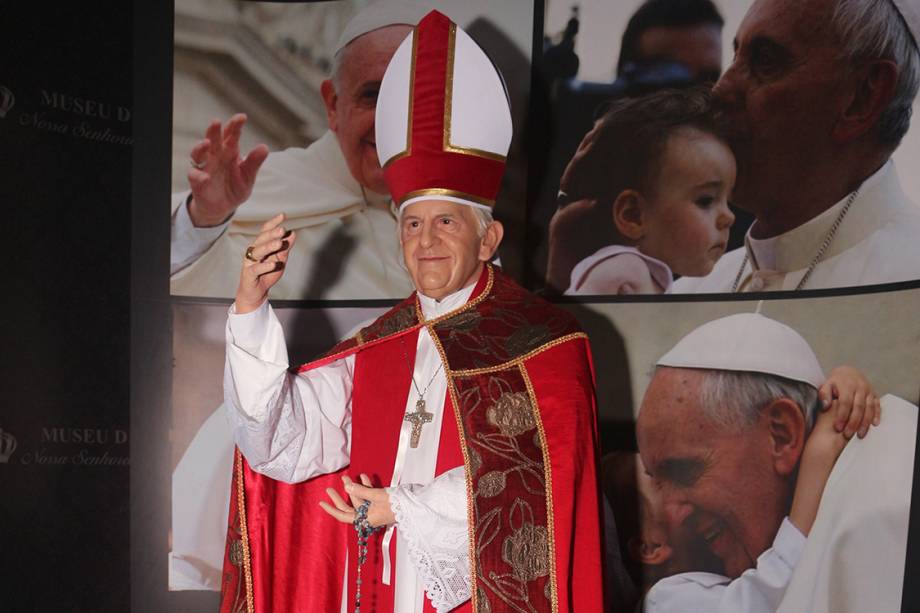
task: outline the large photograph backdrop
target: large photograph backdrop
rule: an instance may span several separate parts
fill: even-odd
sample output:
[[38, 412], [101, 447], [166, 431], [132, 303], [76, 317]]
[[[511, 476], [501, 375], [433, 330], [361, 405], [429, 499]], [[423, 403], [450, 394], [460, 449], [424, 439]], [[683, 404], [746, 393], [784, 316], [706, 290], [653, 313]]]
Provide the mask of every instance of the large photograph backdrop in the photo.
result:
[[[372, 147], [372, 107], [366, 85], [382, 74], [381, 48], [366, 50], [358, 66], [333, 60], [344, 25], [367, 4], [348, 1], [317, 3], [200, 2], [180, 0], [175, 7], [171, 182], [170, 282], [173, 362], [168, 443], [170, 505], [157, 511], [168, 516], [168, 530], [154, 542], [169, 559], [169, 576], [149, 583], [154, 590], [170, 589], [172, 606], [215, 605], [218, 595], [188, 593], [220, 590], [233, 442], [222, 408], [223, 328], [243, 253], [262, 222], [284, 211], [299, 232], [296, 266], [285, 275], [294, 281], [272, 293], [296, 364], [312, 358], [413, 290], [399, 259], [393, 212], [365, 156]], [[882, 425], [848, 448], [836, 472], [801, 556], [803, 566], [780, 587], [789, 590], [780, 610], [840, 610], [846, 603], [871, 602], [887, 612], [901, 607], [916, 428], [917, 377], [914, 371], [920, 334], [911, 316], [920, 298], [915, 289], [883, 293], [753, 301], [676, 302], [596, 300], [567, 303], [590, 335], [596, 361], [604, 488], [617, 516], [647, 513], [641, 491], [623, 491], [623, 462], [643, 472], [635, 424], [658, 358], [696, 326], [730, 314], [755, 312], [792, 328], [806, 340], [826, 374], [839, 365], [854, 365], [886, 401]], [[732, 41], [749, 4], [717, 2], [713, 6], [724, 26], [696, 22], [670, 49], [658, 50], [626, 76], [615, 75], [620, 36], [639, 3], [581, 3], [577, 9], [553, 1], [535, 10], [530, 2], [501, 3], [442, 2], [434, 5], [466, 28], [491, 56], [506, 77], [516, 128], [505, 183], [495, 212], [508, 231], [499, 255], [504, 270], [548, 296], [567, 288], [547, 285], [551, 219], [564, 202], [557, 198], [563, 172], [605, 101], [664, 87], [714, 82], [730, 64]], [[235, 210], [231, 221], [199, 229], [188, 206], [190, 161], [214, 118], [225, 124], [237, 112], [248, 115], [238, 140], [242, 157], [263, 143], [271, 153], [259, 173], [252, 196]], [[728, 501], [698, 499], [683, 521], [672, 521], [673, 549], [683, 562], [666, 573], [630, 557], [628, 522], [621, 527], [620, 548], [607, 535], [611, 557], [618, 551], [625, 568], [609, 577], [611, 592], [635, 598], [656, 579], [706, 571], [727, 584], [737, 570], [720, 558], [729, 529], [742, 531], [751, 524], [718, 514]], [[832, 561], [821, 556], [855, 525], [867, 543], [884, 547], [885, 582], [859, 583], [860, 600], [851, 599], [845, 585], [866, 569], [854, 550], [844, 550]], [[323, 82], [338, 70], [337, 90], [356, 94], [352, 119], [330, 132], [330, 112], [340, 111]], [[917, 130], [911, 129], [894, 155], [908, 199], [920, 192], [906, 169], [917, 155]], [[741, 246], [754, 216], [735, 206], [719, 252]], [[742, 478], [722, 483], [749, 506], [762, 498], [755, 482]], [[893, 540], [874, 539], [875, 529], [866, 519], [876, 511], [885, 515]], [[899, 467], [887, 475], [892, 488], [872, 490], [864, 475], [882, 473], [889, 462]], [[844, 226], [826, 260], [862, 239]], [[597, 228], [575, 224], [571, 236], [589, 246]], [[718, 529], [700, 544], [700, 517], [713, 518]], [[605, 173], [603, 152], [594, 153], [589, 181]], [[879, 507], [842, 513], [856, 499], [875, 499]], [[535, 37], [543, 48], [531, 83], [530, 56]], [[846, 218], [852, 227], [873, 214], [870, 207]], [[841, 272], [829, 285], [860, 285]], [[729, 200], [733, 179], [722, 182], [721, 198]], [[725, 134], [713, 129], [716, 142], [727, 151]], [[669, 161], [661, 156], [649, 162], [657, 170]], [[823, 585], [816, 601], [806, 586]], [[680, 235], [680, 220], [673, 220], [668, 229]], [[752, 565], [758, 553], [746, 548]]]

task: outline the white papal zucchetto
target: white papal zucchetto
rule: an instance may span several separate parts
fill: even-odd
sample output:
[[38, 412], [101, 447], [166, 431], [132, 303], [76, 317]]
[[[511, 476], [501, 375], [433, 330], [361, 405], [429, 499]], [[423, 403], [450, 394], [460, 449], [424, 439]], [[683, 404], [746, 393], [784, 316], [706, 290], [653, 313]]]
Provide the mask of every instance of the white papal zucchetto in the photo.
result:
[[432, 8], [429, 2], [422, 0], [378, 0], [365, 7], [357, 13], [347, 22], [336, 43], [335, 52], [337, 54], [353, 41], [363, 35], [381, 28], [396, 25], [402, 25], [415, 26]]
[[725, 317], [703, 324], [686, 335], [668, 352], [658, 360], [657, 366], [764, 373], [806, 383], [818, 388], [823, 384], [825, 377], [815, 354], [805, 339], [789, 326], [755, 313], [743, 313]]

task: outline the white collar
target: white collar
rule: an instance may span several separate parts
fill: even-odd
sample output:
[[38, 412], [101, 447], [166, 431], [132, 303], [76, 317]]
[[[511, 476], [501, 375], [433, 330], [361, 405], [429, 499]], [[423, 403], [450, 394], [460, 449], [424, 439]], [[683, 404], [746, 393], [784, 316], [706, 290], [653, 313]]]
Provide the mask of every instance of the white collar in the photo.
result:
[[464, 305], [469, 299], [476, 285], [479, 278], [477, 277], [471, 284], [443, 298], [439, 301], [424, 295], [420, 292], [417, 293], [424, 317], [428, 320], [436, 318], [449, 312], [457, 309]]
[[[847, 200], [847, 196], [822, 213], [801, 225], [785, 233], [765, 239], [752, 239], [750, 228], [745, 237], [745, 247], [754, 270], [771, 270], [783, 272], [797, 271], [808, 267]], [[884, 224], [903, 199], [893, 162], [889, 161], [861, 184], [858, 194], [823, 259], [828, 259], [854, 246]]]

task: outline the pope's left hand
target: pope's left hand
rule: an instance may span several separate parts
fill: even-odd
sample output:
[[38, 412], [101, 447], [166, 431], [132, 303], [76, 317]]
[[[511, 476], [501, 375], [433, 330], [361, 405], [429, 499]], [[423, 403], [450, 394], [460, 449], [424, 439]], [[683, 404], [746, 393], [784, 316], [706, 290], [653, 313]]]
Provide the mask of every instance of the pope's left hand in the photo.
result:
[[366, 501], [370, 502], [367, 512], [367, 521], [373, 527], [388, 525], [395, 522], [395, 517], [390, 506], [388, 493], [385, 488], [374, 488], [368, 475], [362, 473], [360, 477], [362, 484], [355, 483], [346, 474], [342, 478], [345, 485], [345, 490], [353, 505], [348, 504], [337, 491], [332, 488], [327, 488], [327, 493], [334, 506], [324, 501], [319, 503], [323, 510], [339, 521], [345, 523], [352, 524], [356, 516], [356, 508]]

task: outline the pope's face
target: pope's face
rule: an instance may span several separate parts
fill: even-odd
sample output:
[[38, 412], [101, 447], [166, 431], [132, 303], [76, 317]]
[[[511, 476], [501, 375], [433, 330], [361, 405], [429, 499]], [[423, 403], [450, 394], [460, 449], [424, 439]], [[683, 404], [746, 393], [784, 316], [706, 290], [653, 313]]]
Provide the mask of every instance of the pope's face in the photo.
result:
[[400, 218], [400, 233], [405, 263], [417, 290], [423, 295], [439, 300], [475, 282], [480, 274], [482, 265], [492, 257], [501, 237], [500, 223], [494, 222], [480, 238], [478, 218], [470, 206], [441, 200], [426, 200], [410, 204], [402, 210]]
[[703, 371], [689, 369], [661, 368], [655, 374], [644, 397], [637, 422], [637, 436], [642, 463], [660, 490], [674, 529], [680, 528], [694, 532], [707, 543], [712, 553], [723, 562], [725, 575], [734, 578], [754, 565], [757, 557], [770, 546], [786, 512], [788, 484], [774, 472], [770, 454], [769, 425], [759, 422], [739, 430], [714, 423], [704, 412], [699, 400]]
[[408, 26], [396, 25], [374, 30], [355, 39], [345, 48], [336, 84], [331, 80], [324, 82], [322, 90], [330, 129], [335, 133], [351, 174], [361, 185], [381, 194], [388, 192], [377, 155], [374, 126], [377, 97], [382, 79], [387, 66], [397, 48], [411, 30]]
[[668, 574], [697, 571], [719, 573], [723, 572], [721, 561], [712, 554], [703, 538], [688, 524], [670, 521], [672, 517], [681, 511], [671, 507], [675, 504], [665, 499], [664, 492], [645, 470], [641, 461], [636, 461], [636, 485], [639, 495], [638, 499], [641, 537], [643, 542], [656, 548], [666, 548], [667, 554], [659, 553], [656, 560], [642, 560], [647, 564], [667, 564]]
[[738, 176], [734, 201], [760, 217], [764, 206], [779, 206], [797, 184], [809, 176], [814, 160], [825, 160], [834, 146], [831, 135], [834, 124], [845, 108], [848, 66], [840, 57], [839, 43], [828, 24], [829, 11], [833, 8], [833, 0], [755, 0], [738, 29], [733, 62], [715, 85], [713, 92], [717, 104], [723, 112], [730, 143], [738, 162]]

